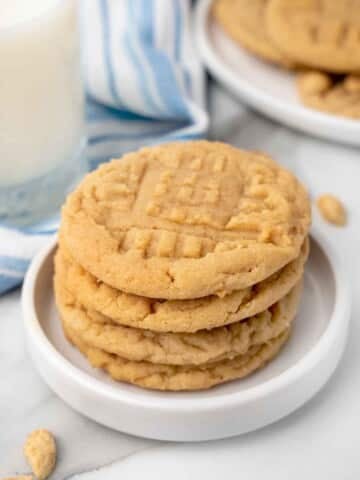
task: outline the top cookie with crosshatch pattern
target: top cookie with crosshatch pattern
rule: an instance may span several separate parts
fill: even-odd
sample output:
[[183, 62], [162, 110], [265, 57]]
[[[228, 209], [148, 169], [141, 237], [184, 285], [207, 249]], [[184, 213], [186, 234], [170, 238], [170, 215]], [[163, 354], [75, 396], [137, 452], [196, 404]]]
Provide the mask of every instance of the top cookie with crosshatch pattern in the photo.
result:
[[310, 224], [310, 208], [307, 193], [294, 176], [263, 154], [243, 151], [222, 143], [199, 141], [183, 143], [177, 143], [145, 148], [103, 165], [96, 171], [86, 176], [78, 188], [68, 198], [62, 212], [61, 234], [71, 255], [80, 265], [102, 281], [123, 291], [154, 298], [175, 299], [197, 298], [212, 294], [224, 295], [238, 289], [245, 288], [264, 279], [298, 256]]
[[317, 68], [340, 73], [359, 71], [360, 67], [360, 0], [270, 0], [266, 14], [266, 26], [272, 40], [283, 53], [301, 64]]

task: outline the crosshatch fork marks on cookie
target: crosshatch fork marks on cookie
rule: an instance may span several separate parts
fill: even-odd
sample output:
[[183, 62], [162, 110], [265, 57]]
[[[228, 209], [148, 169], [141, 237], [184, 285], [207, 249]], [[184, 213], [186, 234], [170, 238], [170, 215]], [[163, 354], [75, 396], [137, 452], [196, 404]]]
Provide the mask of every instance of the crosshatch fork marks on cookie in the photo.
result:
[[[91, 185], [90, 193], [96, 190], [95, 200], [99, 210], [105, 211], [106, 215], [99, 215], [109, 231], [119, 242], [118, 252], [125, 252], [133, 248], [141, 253], [146, 257], [153, 256], [182, 257], [197, 258], [210, 252], [229, 250], [238, 246], [237, 240], [242, 236], [244, 248], [248, 242], [257, 241], [262, 235], [264, 241], [281, 242], [282, 226], [289, 217], [286, 203], [291, 192], [278, 193], [271, 183], [276, 181], [276, 172], [272, 171], [259, 172], [250, 178], [250, 174], [241, 175], [241, 168], [236, 176], [236, 169], [232, 169], [230, 176], [226, 170], [226, 157], [212, 159], [209, 155], [206, 163], [196, 158], [187, 162], [178, 157], [167, 159], [166, 170], [148, 169], [144, 162], [140, 162], [141, 168], [134, 174], [126, 164], [121, 175], [110, 170], [107, 175], [102, 175], [103, 182], [98, 186]], [[272, 216], [277, 220], [277, 226], [266, 229]], [[177, 169], [172, 171], [167, 167], [171, 162]], [[86, 200], [87, 190], [83, 195], [83, 203], [86, 209]], [[217, 172], [216, 176], [208, 176], [213, 170]], [[183, 171], [197, 171], [189, 175]], [[125, 214], [132, 215], [129, 219], [124, 218]], [[132, 176], [132, 184], [127, 180]], [[164, 220], [157, 226], [159, 220]]]
[[270, 37], [282, 52], [302, 64], [340, 73], [358, 71], [360, 67], [360, 60], [358, 55], [354, 54], [360, 47], [360, 0], [294, 0], [290, 2], [286, 0], [271, 0], [268, 5], [266, 23]]
[[[75, 192], [71, 194], [63, 210], [62, 232], [70, 251], [77, 261], [99, 278], [125, 291], [139, 277], [147, 276], [149, 285], [161, 282], [167, 285], [165, 291], [150, 293], [147, 287], [129, 291], [140, 295], [170, 298], [168, 287], [177, 292], [173, 298], [184, 298], [179, 286], [180, 276], [182, 288], [190, 281], [199, 285], [213, 277], [214, 286], [201, 291], [206, 295], [224, 287], [234, 289], [246, 287], [248, 283], [241, 282], [230, 287], [235, 277], [264, 278], [293, 259], [298, 255], [309, 226], [310, 210], [306, 191], [291, 173], [280, 167], [268, 157], [259, 153], [247, 152], [220, 143], [200, 141], [164, 145], [146, 148], [104, 165], [87, 176]], [[113, 269], [124, 277], [113, 284]], [[132, 174], [134, 186], [131, 191], [129, 178]]]

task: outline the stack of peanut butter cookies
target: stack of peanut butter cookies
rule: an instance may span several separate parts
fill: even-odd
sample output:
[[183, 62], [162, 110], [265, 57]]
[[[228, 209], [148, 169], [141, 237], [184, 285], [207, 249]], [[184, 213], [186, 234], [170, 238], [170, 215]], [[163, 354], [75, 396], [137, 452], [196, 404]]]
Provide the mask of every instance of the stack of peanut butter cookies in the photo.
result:
[[213, 13], [216, 20], [230, 37], [256, 55], [281, 67], [296, 69], [301, 72], [297, 83], [300, 99], [306, 106], [329, 113], [360, 119], [360, 0], [214, 0]]
[[108, 163], [86, 177], [75, 191], [69, 196], [63, 209], [58, 251], [55, 260], [55, 287], [57, 303], [66, 336], [88, 359], [93, 366], [104, 369], [114, 379], [148, 388], [164, 390], [189, 390], [202, 389], [246, 376], [266, 364], [277, 354], [288, 338], [299, 303], [304, 266], [308, 255], [308, 232], [310, 221], [310, 207], [307, 193], [294, 176], [263, 154], [243, 151], [222, 143], [199, 141], [145, 148]]

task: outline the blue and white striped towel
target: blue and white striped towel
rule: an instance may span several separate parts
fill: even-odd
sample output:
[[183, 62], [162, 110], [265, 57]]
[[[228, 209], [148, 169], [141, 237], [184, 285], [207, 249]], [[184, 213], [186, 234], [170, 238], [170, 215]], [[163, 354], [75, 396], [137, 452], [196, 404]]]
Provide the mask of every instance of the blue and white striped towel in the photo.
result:
[[[81, 0], [81, 25], [85, 80], [87, 93], [88, 157], [90, 169], [96, 168], [100, 163], [146, 144], [201, 137], [205, 135], [208, 127], [208, 119], [205, 107], [205, 82], [203, 69], [197, 57], [192, 36], [191, 11], [191, 0]], [[22, 231], [8, 229], [0, 226], [0, 294], [20, 285], [33, 255], [47, 242], [58, 225], [45, 225]]]

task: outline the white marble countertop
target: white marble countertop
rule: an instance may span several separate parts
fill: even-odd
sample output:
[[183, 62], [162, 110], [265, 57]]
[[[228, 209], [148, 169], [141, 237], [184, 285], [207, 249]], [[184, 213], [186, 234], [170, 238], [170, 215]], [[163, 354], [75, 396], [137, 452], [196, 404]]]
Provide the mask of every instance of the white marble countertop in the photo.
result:
[[233, 479], [302, 480], [306, 478], [333, 480], [356, 480], [360, 474], [360, 456], [358, 452], [360, 443], [360, 260], [359, 252], [360, 238], [360, 159], [359, 150], [325, 142], [299, 134], [249, 111], [219, 88], [213, 88], [210, 102], [213, 120], [212, 137], [230, 142], [238, 146], [266, 151], [295, 172], [308, 185], [313, 196], [329, 191], [340, 196], [349, 210], [349, 226], [343, 230], [326, 225], [315, 215], [315, 220], [341, 250], [345, 251], [354, 288], [354, 303], [349, 342], [341, 365], [323, 391], [304, 407], [289, 417], [259, 431], [229, 440], [197, 444], [171, 444], [134, 438], [102, 427], [74, 412], [50, 391], [34, 369], [25, 349], [18, 290], [0, 299], [0, 478], [29, 471], [21, 452], [24, 439], [33, 428], [48, 428], [56, 435], [59, 447], [58, 465], [52, 479], [136, 479], [157, 480], [170, 477], [176, 479]]

